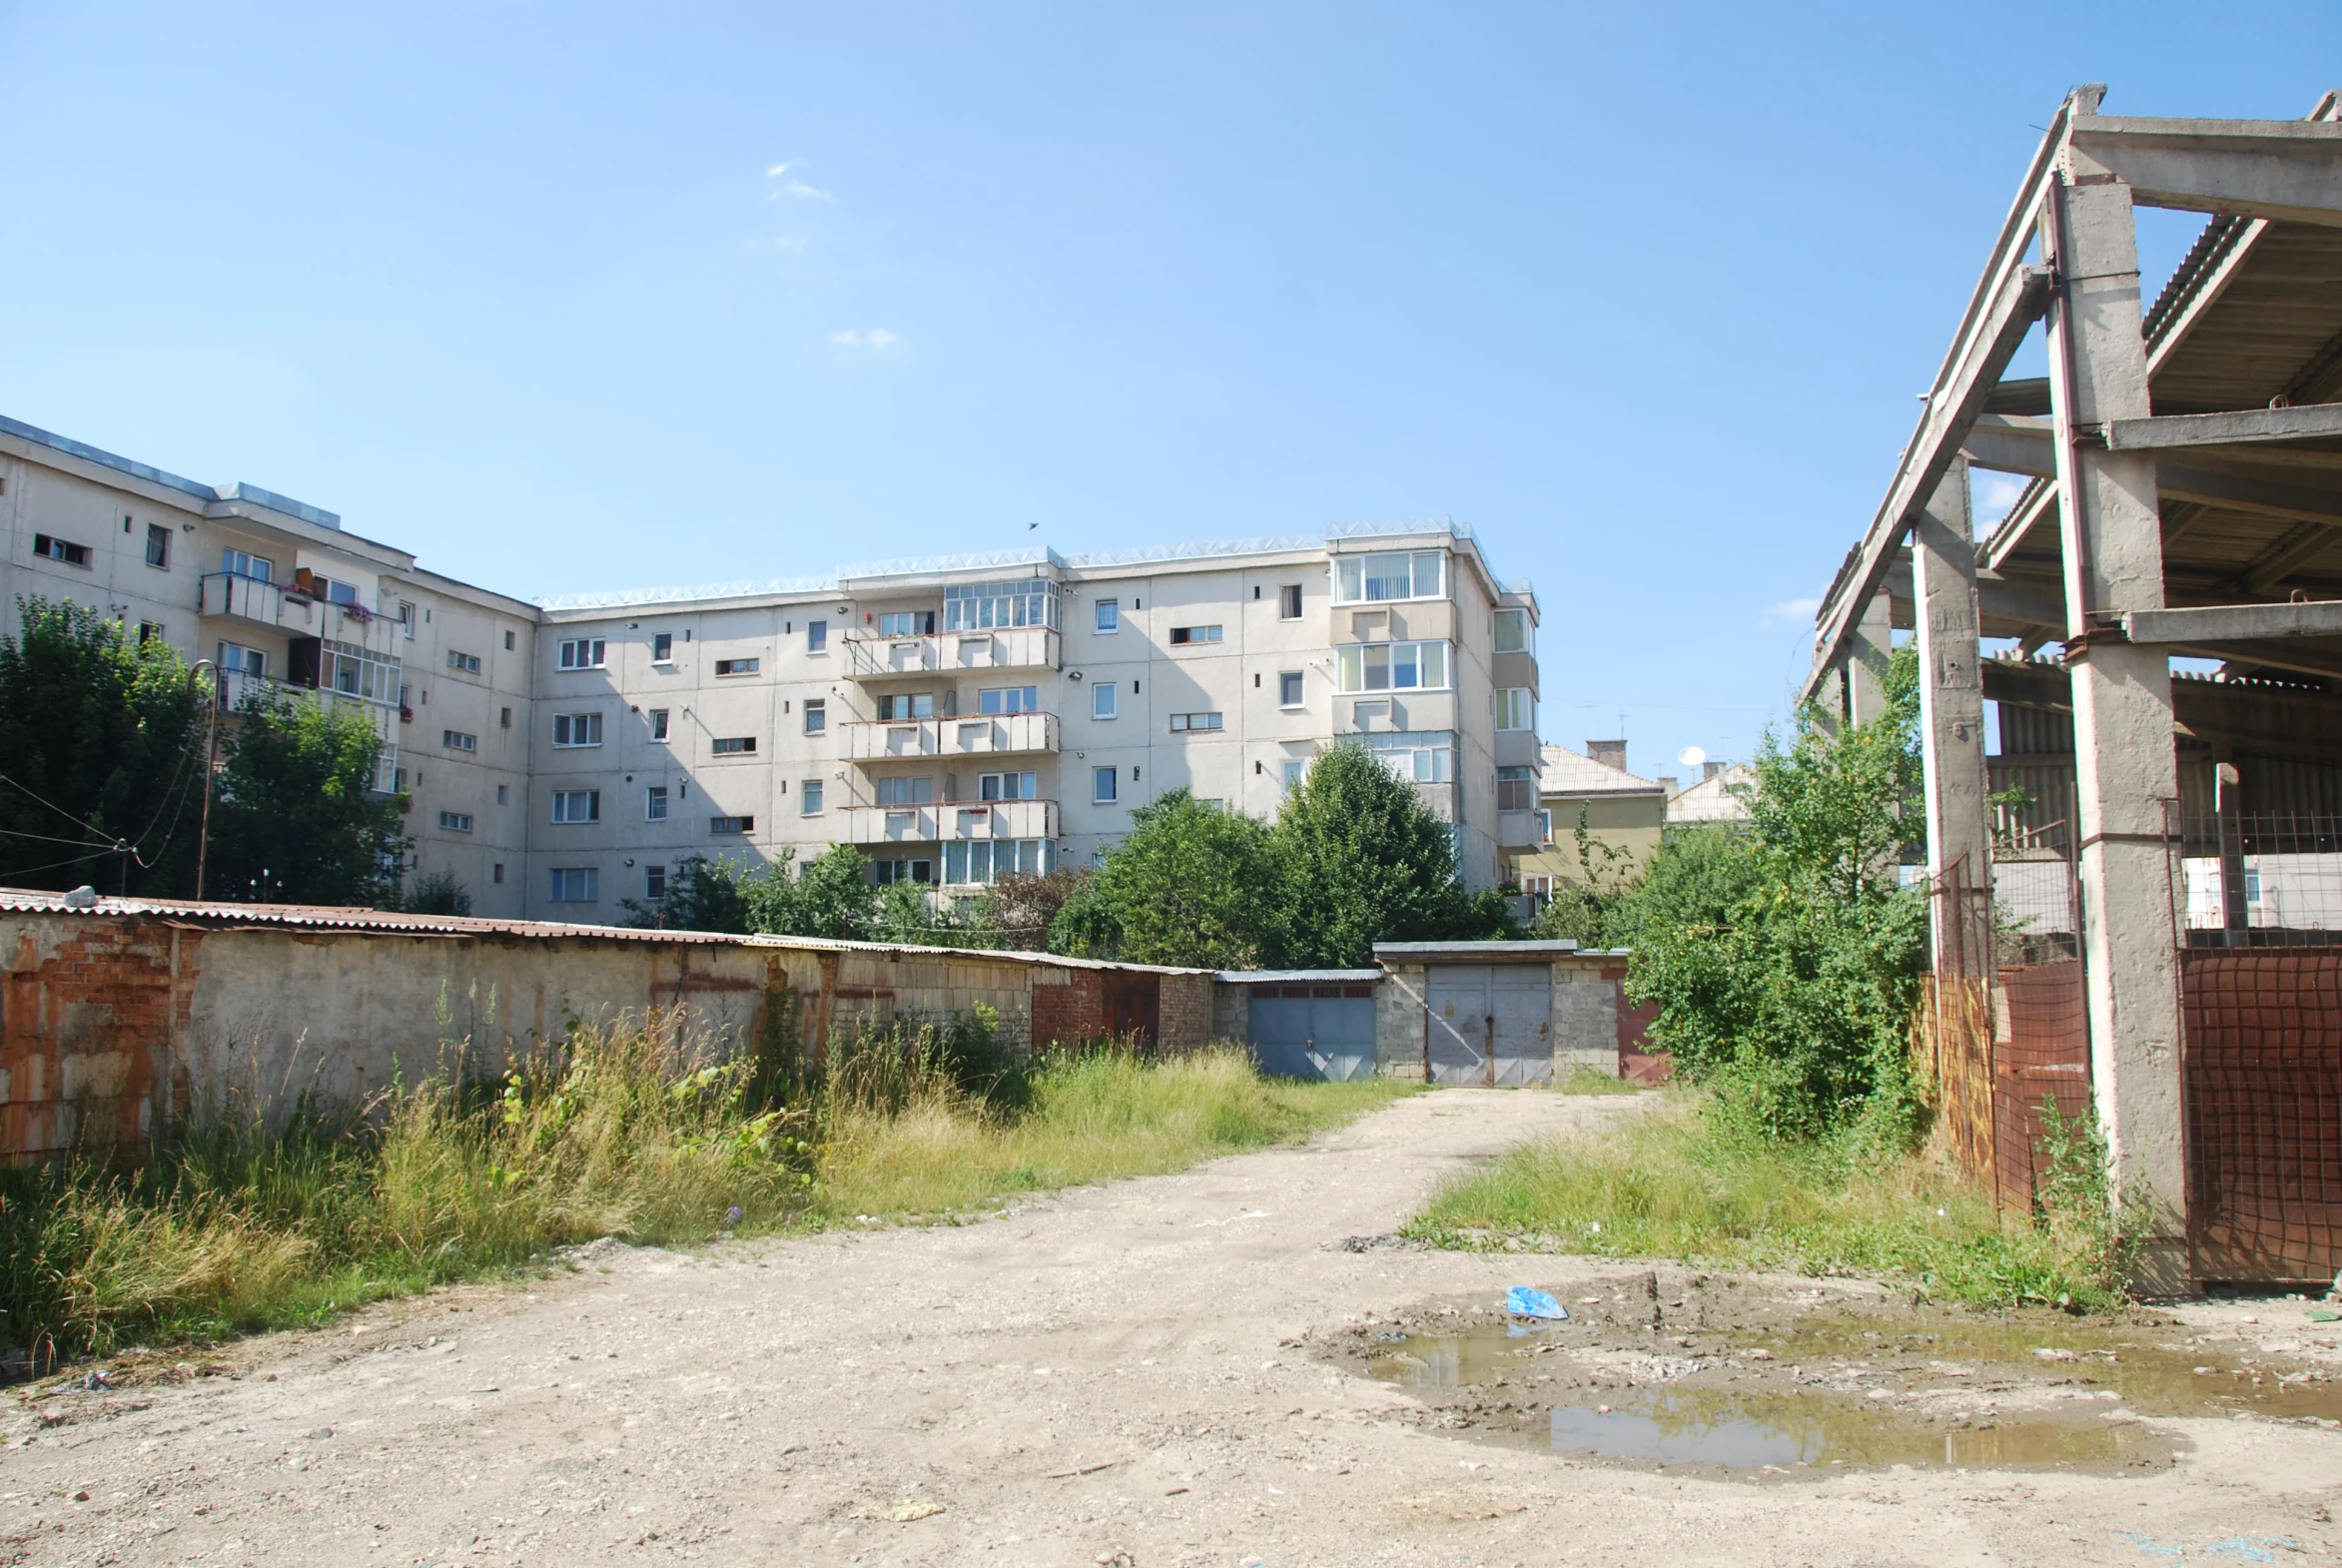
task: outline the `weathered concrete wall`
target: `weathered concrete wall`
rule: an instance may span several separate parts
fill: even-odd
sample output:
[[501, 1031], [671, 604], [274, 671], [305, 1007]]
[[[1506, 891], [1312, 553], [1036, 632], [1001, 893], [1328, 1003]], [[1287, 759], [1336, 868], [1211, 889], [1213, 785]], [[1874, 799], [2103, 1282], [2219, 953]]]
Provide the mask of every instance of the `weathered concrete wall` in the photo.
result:
[[1574, 957], [1555, 961], [1552, 966], [1552, 1007], [1553, 1071], [1556, 1082], [1581, 1069], [1609, 1076], [1619, 1076], [1621, 1067], [1618, 1044], [1617, 986], [1607, 975], [1605, 959]]
[[249, 926], [136, 913], [0, 910], [0, 1162], [42, 1159], [76, 1148], [136, 1147], [174, 1118], [234, 1100], [267, 1114], [306, 1094], [353, 1101], [445, 1068], [488, 1075], [577, 1023], [679, 1007], [720, 1042], [795, 1046], [810, 1062], [828, 1041], [907, 1018], [942, 1018], [990, 1007], [1006, 1040], [1019, 1050], [1111, 1032], [1112, 1003], [1151, 1004], [1145, 1022], [1163, 1050], [1197, 1049], [1209, 1036], [1211, 975], [1068, 963], [1024, 955], [644, 935], [463, 933], [289, 925]]
[[1250, 985], [1245, 983], [1215, 981], [1213, 988], [1210, 1035], [1215, 1040], [1242, 1042], [1249, 1040]]
[[[1623, 954], [1590, 952], [1550, 958], [1552, 981], [1551, 1029], [1555, 1081], [1580, 1068], [1614, 1076], [1622, 1074], [1627, 1063], [1621, 1052], [1630, 1040], [1640, 1047], [1642, 1019], [1622, 1013]], [[1419, 1081], [1425, 1077], [1427, 962], [1384, 960], [1384, 978], [1376, 987], [1376, 1050], [1379, 1073]], [[1457, 962], [1475, 962], [1469, 955]]]
[[1377, 1072], [1385, 1076], [1421, 1082], [1427, 1077], [1426, 1034], [1428, 1026], [1425, 967], [1424, 963], [1384, 964], [1385, 979], [1377, 984], [1375, 1000]]

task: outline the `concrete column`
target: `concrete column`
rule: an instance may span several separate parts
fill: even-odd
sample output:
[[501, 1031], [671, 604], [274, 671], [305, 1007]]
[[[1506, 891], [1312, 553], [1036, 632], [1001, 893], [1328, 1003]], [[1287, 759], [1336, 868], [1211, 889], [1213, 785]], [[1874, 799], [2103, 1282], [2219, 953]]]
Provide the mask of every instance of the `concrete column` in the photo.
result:
[[1846, 712], [1851, 723], [1862, 724], [1885, 712], [1886, 702], [1882, 680], [1892, 648], [1892, 597], [1884, 587], [1871, 600], [1848, 636], [1849, 654], [1845, 667]]
[[1914, 528], [1914, 553], [1917, 631], [1921, 664], [1921, 731], [1929, 873], [1936, 889], [1933, 928], [1936, 976], [1982, 976], [1988, 971], [1992, 925], [1990, 843], [1978, 637], [1979, 619], [1966, 461], [1955, 461]]
[[2094, 433], [2108, 420], [2150, 415], [2130, 188], [2070, 147], [2063, 152], [2044, 222], [2044, 248], [2058, 279], [2048, 325], [2076, 744], [2081, 926], [2095, 1104], [2118, 1193], [2146, 1204], [2151, 1228], [2134, 1282], [2148, 1293], [2179, 1293], [2193, 1288], [2186, 1238], [2179, 975], [2169, 836], [2178, 792], [2169, 665], [2162, 649], [2128, 644], [2115, 627], [2120, 614], [2164, 605], [2157, 480], [2153, 454], [2106, 451]]

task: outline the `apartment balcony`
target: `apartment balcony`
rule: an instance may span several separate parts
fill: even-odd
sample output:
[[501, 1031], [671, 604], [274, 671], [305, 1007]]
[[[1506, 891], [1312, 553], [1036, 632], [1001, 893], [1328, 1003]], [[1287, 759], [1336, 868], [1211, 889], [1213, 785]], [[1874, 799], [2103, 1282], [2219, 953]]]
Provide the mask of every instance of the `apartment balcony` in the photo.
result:
[[1519, 766], [1542, 767], [1541, 742], [1535, 730], [1499, 730], [1494, 733], [1495, 760], [1499, 766]]
[[877, 763], [929, 757], [985, 757], [1058, 753], [1060, 747], [1058, 717], [1052, 713], [1034, 712], [1008, 715], [976, 715], [898, 722], [859, 722], [841, 726], [844, 756], [857, 763]]
[[850, 636], [844, 639], [847, 678], [859, 681], [958, 671], [1056, 670], [1063, 666], [1060, 633], [1048, 627], [1018, 627], [893, 638]]
[[845, 809], [845, 842], [862, 846], [895, 843], [931, 843], [967, 839], [1054, 839], [1057, 835], [1057, 802], [1045, 800], [1016, 800], [913, 806], [854, 806]]
[[310, 602], [297, 597], [289, 602], [283, 589], [274, 583], [230, 573], [212, 573], [200, 578], [200, 612], [204, 617], [225, 619], [247, 626], [279, 633], [315, 634], [314, 612]]
[[275, 679], [232, 669], [219, 674], [220, 706], [231, 715], [240, 709], [248, 695], [267, 701], [282, 699], [294, 701], [314, 700], [331, 707], [339, 706], [353, 709], [366, 717], [387, 744], [391, 738], [392, 718], [400, 712], [394, 705], [346, 692]]
[[1498, 844], [1505, 850], [1532, 850], [1544, 847], [1547, 841], [1545, 831], [1545, 812], [1504, 810], [1498, 813]]

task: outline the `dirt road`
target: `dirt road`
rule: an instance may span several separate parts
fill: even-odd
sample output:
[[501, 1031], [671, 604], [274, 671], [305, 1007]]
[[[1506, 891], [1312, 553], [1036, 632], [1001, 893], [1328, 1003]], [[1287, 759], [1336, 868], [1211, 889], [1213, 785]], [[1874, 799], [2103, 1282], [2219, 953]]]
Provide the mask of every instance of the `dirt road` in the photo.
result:
[[[1534, 1134], [1635, 1113], [1635, 1102], [1453, 1090], [1406, 1101], [1311, 1146], [1230, 1159], [1189, 1173], [1071, 1192], [968, 1227], [726, 1244], [695, 1258], [600, 1244], [577, 1271], [529, 1287], [457, 1291], [369, 1311], [351, 1326], [239, 1346], [231, 1372], [52, 1395], [11, 1411], [0, 1472], [0, 1560], [44, 1563], [566, 1564], [609, 1561], [1209, 1565], [1669, 1563], [1795, 1564], [2137, 1563], [2168, 1557], [2307, 1561], [2336, 1552], [2342, 1433], [2251, 1419], [2170, 1422], [2188, 1450], [2173, 1467], [2123, 1474], [1935, 1469], [1841, 1470], [1773, 1481], [1610, 1467], [1423, 1430], [1410, 1395], [1316, 1359], [1299, 1340], [1434, 1299], [1491, 1299], [1521, 1280], [1593, 1294], [1642, 1270], [1559, 1259], [1339, 1249], [1342, 1238], [1396, 1226], [1440, 1175]], [[2253, 1314], [2232, 1304], [2188, 1309], [2208, 1324]]]

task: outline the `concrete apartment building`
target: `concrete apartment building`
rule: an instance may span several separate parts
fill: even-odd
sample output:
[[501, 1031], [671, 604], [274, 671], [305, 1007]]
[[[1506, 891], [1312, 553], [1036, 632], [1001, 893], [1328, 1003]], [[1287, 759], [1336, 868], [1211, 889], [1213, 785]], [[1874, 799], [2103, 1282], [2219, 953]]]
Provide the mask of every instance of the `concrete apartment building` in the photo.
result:
[[412, 873], [453, 872], [481, 915], [609, 923], [624, 900], [655, 901], [674, 863], [694, 854], [765, 860], [853, 843], [870, 859], [872, 879], [971, 891], [1004, 875], [1086, 864], [1128, 829], [1132, 809], [1174, 787], [1265, 817], [1321, 747], [1353, 737], [1377, 752], [1455, 831], [1460, 870], [1474, 888], [1496, 885], [1539, 843], [1536, 600], [1528, 584], [1498, 579], [1468, 528], [1440, 517], [1348, 525], [1320, 533], [1085, 555], [1044, 550], [846, 567], [825, 578], [522, 601], [418, 569], [409, 553], [348, 532], [337, 515], [246, 485], [208, 486], [0, 418], [0, 524], [9, 540], [4, 592], [86, 602], [221, 668], [230, 706], [257, 683], [358, 707], [387, 740], [379, 787], [411, 792]]

